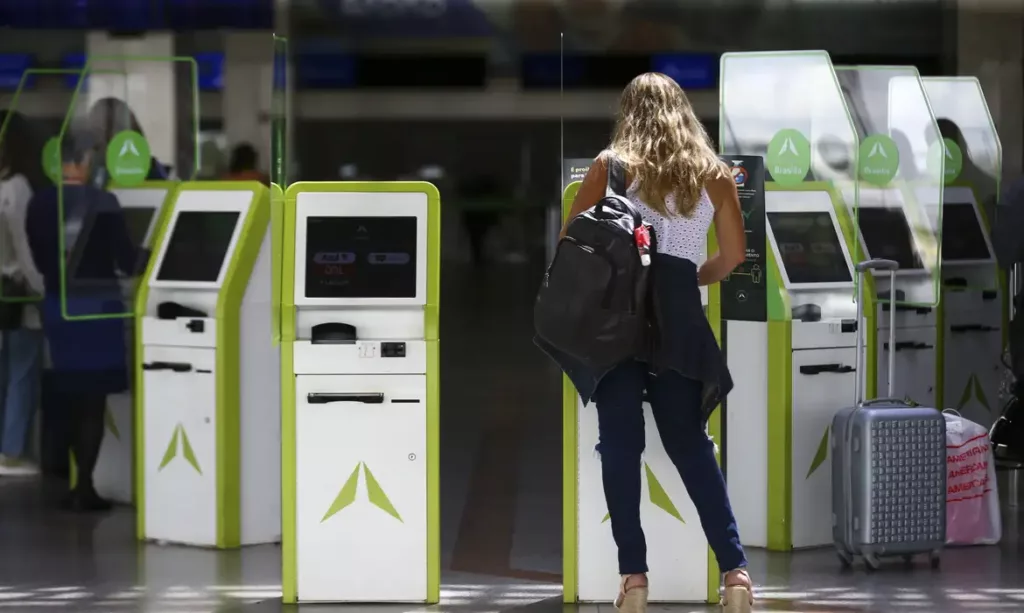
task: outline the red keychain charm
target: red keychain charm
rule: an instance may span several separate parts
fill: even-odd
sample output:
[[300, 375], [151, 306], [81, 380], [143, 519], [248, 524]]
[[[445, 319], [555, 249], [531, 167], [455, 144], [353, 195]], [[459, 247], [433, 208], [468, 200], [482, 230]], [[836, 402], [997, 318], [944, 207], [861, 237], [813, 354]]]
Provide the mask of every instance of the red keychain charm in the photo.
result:
[[641, 260], [642, 266], [649, 266], [651, 262], [650, 249], [650, 245], [651, 241], [649, 228], [646, 224], [642, 224], [634, 229], [634, 237]]

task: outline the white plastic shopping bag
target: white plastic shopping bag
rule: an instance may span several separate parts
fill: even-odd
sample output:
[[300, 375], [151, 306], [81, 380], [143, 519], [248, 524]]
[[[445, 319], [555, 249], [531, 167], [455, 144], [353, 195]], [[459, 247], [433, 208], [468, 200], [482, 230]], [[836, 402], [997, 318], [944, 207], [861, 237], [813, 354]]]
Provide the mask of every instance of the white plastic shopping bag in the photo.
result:
[[981, 426], [963, 418], [956, 411], [948, 410], [943, 412], [946, 422], [947, 480], [947, 545], [960, 545], [997, 544], [1001, 538], [1001, 521], [993, 453], [988, 432]]

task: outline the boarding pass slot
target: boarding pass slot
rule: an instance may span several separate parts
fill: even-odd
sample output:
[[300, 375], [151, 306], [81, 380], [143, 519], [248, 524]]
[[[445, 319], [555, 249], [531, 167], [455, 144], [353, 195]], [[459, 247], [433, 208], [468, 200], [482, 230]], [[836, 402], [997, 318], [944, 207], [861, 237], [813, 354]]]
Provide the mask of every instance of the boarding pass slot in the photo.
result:
[[307, 396], [307, 403], [313, 404], [348, 403], [375, 404], [384, 404], [384, 393], [309, 393]]

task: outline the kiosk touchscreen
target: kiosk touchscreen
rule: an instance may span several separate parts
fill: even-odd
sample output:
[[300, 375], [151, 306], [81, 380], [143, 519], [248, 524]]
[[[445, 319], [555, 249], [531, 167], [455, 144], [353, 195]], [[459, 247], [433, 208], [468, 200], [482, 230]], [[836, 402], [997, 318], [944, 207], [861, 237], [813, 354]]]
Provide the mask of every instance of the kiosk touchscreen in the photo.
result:
[[269, 227], [269, 190], [255, 182], [219, 183], [184, 183], [176, 192], [165, 231], [154, 240], [152, 261], [142, 282], [137, 299], [137, 334], [141, 347], [136, 356], [137, 434], [141, 446], [137, 459], [138, 530], [142, 539], [223, 548], [278, 541], [280, 533], [279, 456], [269, 452], [279, 444], [279, 355], [271, 338], [272, 264]]
[[972, 189], [965, 186], [945, 187], [942, 215], [942, 248], [943, 276], [942, 329], [944, 349], [943, 372], [944, 406], [956, 409], [966, 418], [987, 428], [991, 426], [997, 416], [999, 389], [1004, 368], [1002, 363], [1004, 306], [997, 266], [982, 212]]
[[[132, 188], [116, 188], [110, 191], [117, 197], [121, 207], [119, 212], [104, 211], [87, 218], [69, 257], [68, 276], [69, 286], [72, 293], [120, 288], [126, 304], [134, 305], [136, 289], [149, 261], [152, 240], [162, 230], [172, 198], [173, 183], [155, 182]], [[106, 420], [106, 430], [93, 476], [95, 488], [101, 497], [116, 503], [129, 504], [134, 502], [134, 407], [133, 392], [129, 391], [109, 396]], [[115, 223], [124, 224], [130, 243], [140, 251], [135, 270], [119, 279], [100, 279], [90, 276], [81, 263], [94, 250], [103, 248], [102, 242], [110, 238], [101, 231], [94, 231], [97, 227], [103, 228]], [[136, 344], [134, 336], [135, 324], [134, 319], [126, 318], [128, 351], [134, 353]]]
[[[923, 248], [910, 223], [901, 193], [894, 189], [881, 190], [862, 188], [857, 216], [861, 246], [866, 259], [883, 258], [896, 261], [900, 266], [896, 274], [896, 318], [891, 318], [889, 300], [891, 290], [888, 272], [876, 271], [872, 279], [873, 293], [869, 287], [864, 294], [872, 299], [878, 329], [874, 333], [876, 339], [887, 339], [890, 322], [896, 321], [896, 371], [898, 375], [894, 389], [896, 396], [909, 399], [923, 406], [936, 406], [940, 399], [936, 389], [937, 362], [937, 314], [935, 309], [925, 304], [909, 306], [917, 295], [922, 303], [930, 302], [934, 292], [932, 272], [927, 270], [921, 255]], [[888, 390], [888, 341], [880, 340], [874, 344], [874, 363], [867, 366], [874, 370], [874, 384], [865, 377], [866, 397], [877, 396], [879, 390]]]
[[437, 189], [429, 183], [297, 183], [286, 194], [283, 278], [281, 383], [283, 492], [283, 590], [285, 602], [437, 602], [439, 598], [438, 435], [438, 320], [440, 205]]
[[[567, 377], [563, 377], [563, 488], [563, 565], [564, 603], [607, 602], [609, 586], [618, 585], [617, 549], [611, 531], [610, 518], [602, 484], [600, 459], [594, 450], [598, 437], [597, 415], [592, 403], [584, 407], [576, 390]], [[647, 552], [651, 583], [649, 598], [651, 602], [678, 603], [713, 603], [718, 601], [719, 572], [714, 556], [710, 551], [695, 507], [673, 463], [665, 450], [657, 429], [650, 404], [643, 402], [646, 428], [646, 443], [641, 472], [641, 516], [647, 538]], [[567, 187], [563, 196], [563, 215], [567, 215], [580, 184], [576, 182]]]
[[723, 458], [731, 502], [745, 545], [781, 550], [826, 545], [832, 543], [831, 475], [827, 458], [831, 420], [838, 408], [853, 402], [856, 383], [856, 305], [853, 300], [855, 281], [848, 240], [839, 219], [839, 198], [826, 183], [807, 182], [798, 190], [786, 190], [769, 183], [765, 195], [766, 228], [769, 247], [766, 282], [768, 321], [728, 321], [723, 343], [735, 386], [727, 398], [725, 416], [726, 448]]

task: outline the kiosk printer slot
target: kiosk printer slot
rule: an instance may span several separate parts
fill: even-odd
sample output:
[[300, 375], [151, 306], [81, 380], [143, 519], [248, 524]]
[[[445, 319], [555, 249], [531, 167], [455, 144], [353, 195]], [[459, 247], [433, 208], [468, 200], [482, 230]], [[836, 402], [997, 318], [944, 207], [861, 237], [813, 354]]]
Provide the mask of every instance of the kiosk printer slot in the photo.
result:
[[889, 326], [896, 321], [896, 371], [899, 375], [894, 390], [897, 397], [909, 399], [923, 406], [937, 406], [940, 398], [936, 385], [937, 372], [937, 310], [930, 305], [935, 303], [937, 278], [926, 268], [925, 261], [936, 262], [935, 258], [921, 256], [930, 251], [922, 241], [932, 232], [927, 223], [911, 223], [902, 192], [896, 189], [880, 189], [861, 186], [857, 215], [861, 250], [865, 259], [878, 258], [889, 259], [898, 262], [895, 317], [888, 301], [891, 293], [889, 272], [875, 270], [872, 275], [873, 292], [868, 288], [864, 295], [873, 304], [865, 306], [876, 314], [874, 321], [868, 320], [868, 335], [876, 340], [867, 365], [874, 377], [865, 377], [865, 397], [876, 397], [880, 390], [888, 389], [888, 350]]
[[191, 545], [224, 548], [277, 541], [280, 537], [279, 456], [269, 452], [280, 442], [278, 353], [272, 344], [272, 271], [269, 191], [256, 182], [208, 183], [183, 183], [176, 192], [166, 229], [154, 240], [154, 253], [137, 295], [137, 437], [140, 447], [137, 470], [138, 528], [140, 538]]
[[944, 191], [942, 214], [942, 266], [943, 280], [942, 329], [944, 350], [943, 381], [945, 406], [957, 409], [965, 418], [989, 428], [997, 417], [999, 388], [1004, 367], [1002, 363], [1004, 302], [1001, 298], [1001, 285], [989, 235], [979, 204], [972, 189], [965, 186], [947, 186]]
[[[563, 375], [563, 481], [565, 492], [563, 499], [563, 558], [564, 603], [603, 602], [609, 597], [608, 589], [618, 581], [617, 555], [601, 478], [601, 462], [594, 449], [598, 439], [597, 414], [592, 404], [584, 408], [572, 383]], [[695, 603], [718, 602], [719, 571], [710, 551], [695, 508], [677, 470], [665, 450], [648, 403], [644, 402], [646, 441], [643, 459], [641, 515], [647, 537], [651, 581], [650, 602]], [[580, 186], [579, 182], [568, 185], [563, 195], [563, 216], [567, 214]], [[708, 294], [702, 291], [702, 303]]]
[[[130, 391], [109, 396], [105, 434], [93, 476], [95, 488], [101, 497], [116, 503], [129, 504], [135, 502], [133, 473], [134, 461], [134, 406], [133, 395]], [[139, 276], [124, 279], [123, 284], [126, 303], [133, 305], [138, 284], [147, 265], [153, 239], [163, 228], [175, 184], [168, 182], [147, 182], [138, 187], [128, 188], [117, 187], [110, 190], [119, 200], [132, 243], [143, 248], [137, 272]], [[133, 318], [127, 318], [124, 324], [130, 328], [127, 338], [129, 352], [134, 352], [136, 343], [134, 338], [135, 322]], [[72, 278], [77, 277], [72, 266]]]
[[282, 340], [283, 586], [284, 602], [437, 602], [439, 598], [438, 437], [438, 304], [440, 253], [440, 204], [437, 189], [427, 182], [388, 183], [298, 183], [287, 189], [282, 290]]
[[840, 199], [828, 183], [804, 182], [796, 190], [771, 183], [766, 185], [766, 228], [769, 245], [766, 281], [768, 321], [729, 321], [724, 346], [735, 386], [727, 399], [725, 465], [731, 502], [745, 545], [781, 550], [825, 545], [832, 543], [831, 476], [827, 460], [831, 420], [836, 410], [853, 401], [856, 382], [856, 305], [853, 299], [855, 282], [847, 236], [840, 222]]

